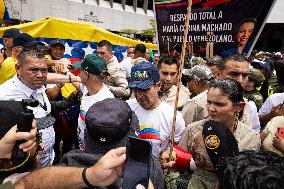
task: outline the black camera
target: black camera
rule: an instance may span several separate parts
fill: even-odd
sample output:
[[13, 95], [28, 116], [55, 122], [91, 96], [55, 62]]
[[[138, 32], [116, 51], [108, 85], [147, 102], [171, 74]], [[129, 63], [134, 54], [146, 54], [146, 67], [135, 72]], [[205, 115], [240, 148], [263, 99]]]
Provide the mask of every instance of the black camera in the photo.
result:
[[[37, 100], [31, 99], [24, 99], [21, 101], [0, 101], [0, 137], [2, 138], [13, 126], [17, 124], [17, 132], [28, 132], [31, 130], [32, 126], [32, 122], [34, 118], [33, 111], [27, 108], [30, 107], [36, 107], [40, 104]], [[13, 150], [12, 156], [12, 160], [15, 159], [20, 159], [25, 157], [25, 155], [22, 150], [18, 149], [19, 144], [23, 143], [25, 141], [17, 141], [17, 142]]]
[[[7, 132], [15, 125], [17, 124], [17, 132], [29, 132], [32, 127], [32, 122], [34, 118], [33, 111], [27, 108], [30, 107], [36, 107], [40, 104], [37, 100], [31, 99], [25, 99], [21, 101], [4, 101], [0, 100], [0, 139], [4, 137]], [[29, 154], [25, 153], [19, 149], [19, 145], [25, 141], [17, 141], [13, 149], [11, 159], [7, 161], [3, 160], [1, 165], [3, 169], [0, 173], [0, 180], [5, 178], [10, 175], [14, 173], [20, 173], [27, 172], [33, 170], [36, 166], [36, 157], [34, 156], [30, 157]], [[24, 165], [23, 163], [24, 160]]]

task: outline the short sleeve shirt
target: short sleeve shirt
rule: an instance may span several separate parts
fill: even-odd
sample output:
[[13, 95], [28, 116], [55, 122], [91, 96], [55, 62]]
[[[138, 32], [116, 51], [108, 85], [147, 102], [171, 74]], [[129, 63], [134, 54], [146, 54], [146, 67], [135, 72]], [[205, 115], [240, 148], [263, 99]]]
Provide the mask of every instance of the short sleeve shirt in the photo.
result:
[[15, 65], [17, 64], [17, 60], [15, 58], [11, 57], [7, 57], [4, 61], [0, 66], [0, 84], [2, 84], [6, 81], [11, 78], [16, 74], [16, 70]]
[[[140, 106], [136, 99], [132, 99], [127, 101], [130, 107], [136, 114], [138, 118], [139, 122], [140, 131], [138, 137], [145, 139], [147, 139], [151, 141], [153, 145], [152, 151], [154, 156], [159, 157], [160, 152], [165, 150], [168, 148], [170, 139], [173, 120], [174, 111], [172, 107], [162, 100], [161, 103], [156, 109], [151, 110], [147, 110]], [[185, 124], [181, 114], [177, 112], [176, 126], [174, 138], [174, 142], [178, 142], [185, 127]]]
[[[86, 127], [85, 118], [87, 112], [90, 107], [95, 103], [99, 101], [101, 101], [107, 98], [114, 98], [114, 96], [110, 91], [106, 85], [103, 85], [103, 88], [97, 93], [93, 95], [89, 96], [86, 95], [82, 97], [80, 108], [80, 111], [78, 120], [77, 137], [78, 135], [79, 146], [81, 150], [84, 150], [85, 148], [84, 131]], [[83, 87], [85, 93], [86, 91], [87, 87]]]

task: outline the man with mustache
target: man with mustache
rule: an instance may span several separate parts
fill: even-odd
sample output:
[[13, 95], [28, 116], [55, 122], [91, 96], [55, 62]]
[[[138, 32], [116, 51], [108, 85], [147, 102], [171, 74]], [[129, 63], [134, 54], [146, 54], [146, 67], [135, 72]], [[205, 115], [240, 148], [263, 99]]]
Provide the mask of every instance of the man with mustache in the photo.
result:
[[[19, 54], [18, 58], [18, 62], [16, 65], [16, 75], [12, 78], [8, 80], [0, 86], [0, 100], [11, 100], [20, 101], [23, 99], [35, 99], [39, 101], [39, 105], [36, 107], [27, 107], [32, 110], [35, 118], [40, 118], [49, 117], [51, 110], [51, 105], [45, 93], [45, 84], [47, 76], [47, 61], [44, 55], [41, 51], [36, 49], [27, 48], [22, 50]], [[51, 126], [46, 128], [39, 130], [39, 132], [42, 138], [42, 149], [39, 153], [40, 157], [40, 162], [41, 166], [51, 165], [53, 161], [54, 157], [54, 152], [53, 147], [55, 140], [55, 135], [53, 126]]]
[[[217, 74], [217, 79], [221, 80], [226, 79], [232, 79], [237, 81], [243, 86], [247, 83], [248, 79], [249, 67], [249, 62], [245, 56], [236, 54], [237, 55], [232, 55], [228, 56], [225, 60], [221, 62], [219, 67], [219, 71]], [[260, 125], [256, 107], [254, 103], [255, 102], [249, 101], [251, 102], [245, 101], [246, 105], [245, 106], [241, 118], [240, 116], [240, 121], [250, 126], [258, 133], [260, 132]], [[184, 109], [183, 111], [183, 115], [192, 115], [193, 119], [184, 118], [187, 119], [187, 124], [188, 124], [204, 119], [208, 117], [208, 113], [205, 106], [207, 102], [207, 93], [203, 93], [202, 98], [200, 97], [197, 101], [196, 99], [196, 104], [199, 104], [198, 109]], [[195, 116], [196, 112], [204, 112], [203, 116]]]
[[[131, 88], [134, 94], [135, 98], [127, 101], [130, 107], [136, 114], [138, 118], [139, 122], [140, 132], [138, 133], [138, 137], [149, 140], [153, 143], [153, 148], [152, 152], [155, 157], [158, 158], [161, 151], [168, 149], [171, 133], [171, 129], [173, 124], [173, 120], [174, 110], [171, 106], [159, 98], [158, 92], [160, 91], [161, 82], [160, 81], [160, 76], [158, 70], [156, 66], [147, 62], [143, 62], [133, 66], [131, 70], [131, 75], [129, 83], [129, 88]], [[181, 114], [178, 111], [176, 121], [176, 126], [174, 138], [174, 142], [177, 143], [178, 142], [185, 127], [185, 124]]]

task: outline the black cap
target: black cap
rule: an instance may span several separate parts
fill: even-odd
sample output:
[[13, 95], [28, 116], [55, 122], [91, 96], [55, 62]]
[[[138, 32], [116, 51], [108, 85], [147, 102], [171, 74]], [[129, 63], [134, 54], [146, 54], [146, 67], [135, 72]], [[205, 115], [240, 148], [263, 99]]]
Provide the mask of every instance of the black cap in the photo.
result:
[[65, 44], [63, 40], [57, 39], [56, 40], [52, 40], [49, 45], [50, 47], [54, 45], [60, 45], [64, 47], [65, 49]]
[[215, 121], [210, 120], [204, 123], [202, 133], [205, 146], [205, 147], [210, 158], [212, 162], [215, 167], [219, 159], [223, 157], [229, 157], [234, 156], [234, 154], [238, 153], [238, 143], [231, 131], [225, 126]]
[[32, 36], [26, 33], [21, 33], [16, 37], [14, 38], [13, 43], [13, 47], [17, 46], [30, 47], [34, 45], [36, 43], [37, 43]]
[[86, 152], [91, 153], [105, 153], [109, 150], [116, 147], [125, 146], [127, 143], [129, 135], [135, 133], [135, 131], [139, 131], [139, 123], [138, 119], [136, 115], [130, 108], [128, 104], [124, 101], [119, 99], [111, 98], [107, 98], [107, 99], [97, 102], [90, 107], [87, 112], [86, 116], [86, 120], [85, 141], [85, 148]]
[[2, 38], [14, 38], [19, 34], [21, 33], [19, 29], [15, 28], [11, 28], [6, 30], [5, 30], [3, 34]]

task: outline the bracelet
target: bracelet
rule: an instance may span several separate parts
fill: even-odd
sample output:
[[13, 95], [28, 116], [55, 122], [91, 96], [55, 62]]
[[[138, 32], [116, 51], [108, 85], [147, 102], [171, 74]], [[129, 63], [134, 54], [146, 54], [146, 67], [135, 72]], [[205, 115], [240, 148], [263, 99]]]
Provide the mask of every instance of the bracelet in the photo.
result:
[[[1, 165], [0, 172], [2, 172], [12, 171], [22, 166], [29, 160], [30, 156], [30, 151], [29, 153], [25, 160], [19, 164], [12, 167], [6, 168], [2, 168], [2, 167]], [[10, 160], [10, 165], [12, 163]]]
[[89, 187], [94, 188], [96, 187], [91, 184], [89, 182], [86, 177], [86, 170], [89, 168], [86, 167], [83, 169], [82, 176], [84, 183]]
[[71, 76], [70, 74], [69, 77], [69, 82], [72, 83]]

